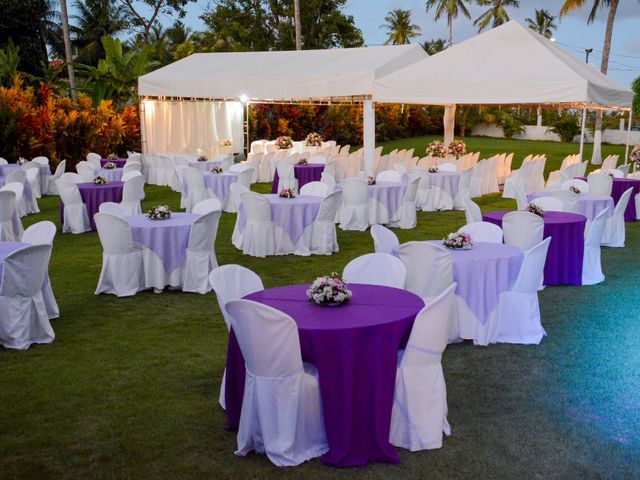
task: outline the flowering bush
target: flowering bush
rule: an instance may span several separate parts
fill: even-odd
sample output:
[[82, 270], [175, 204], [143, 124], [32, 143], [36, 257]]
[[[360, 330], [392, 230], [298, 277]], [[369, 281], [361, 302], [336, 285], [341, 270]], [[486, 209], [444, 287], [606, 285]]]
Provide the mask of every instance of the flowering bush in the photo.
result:
[[156, 220], [162, 220], [170, 218], [172, 213], [170, 209], [167, 205], [158, 205], [153, 207], [148, 211], [147, 215], [149, 219]]
[[470, 234], [466, 233], [461, 233], [455, 232], [447, 235], [443, 240], [443, 245], [448, 248], [453, 249], [470, 249], [474, 246]]
[[276, 139], [276, 147], [279, 149], [288, 149], [292, 148], [293, 145], [291, 137], [287, 136], [281, 136]]
[[95, 176], [93, 180], [93, 183], [97, 185], [105, 185], [109, 182], [108, 181], [105, 177], [101, 176], [97, 175], [99, 176]]
[[448, 153], [447, 149], [444, 144], [444, 143], [438, 140], [433, 140], [428, 146], [426, 150], [426, 155], [431, 157], [444, 158], [446, 157]]
[[448, 154], [453, 156], [457, 159], [462, 156], [466, 154], [466, 143], [461, 140], [454, 140], [449, 144], [448, 149]]
[[306, 292], [308, 297], [309, 301], [321, 305], [332, 305], [343, 304], [349, 301], [352, 296], [352, 292], [347, 288], [347, 284], [342, 281], [335, 271], [328, 276], [318, 277], [311, 285]]
[[369, 175], [366, 179], [367, 184], [370, 185], [375, 185], [376, 183], [376, 181], [374, 177], [370, 176]]
[[316, 132], [311, 132], [306, 136], [305, 141], [305, 146], [310, 146], [317, 147], [321, 146], [321, 144], [323, 140], [322, 136], [318, 133]]
[[540, 207], [534, 203], [530, 203], [527, 208], [527, 211], [541, 217], [544, 217], [545, 211]]
[[293, 190], [288, 188], [283, 188], [279, 193], [279, 197], [284, 198], [294, 198], [295, 196], [295, 194]]

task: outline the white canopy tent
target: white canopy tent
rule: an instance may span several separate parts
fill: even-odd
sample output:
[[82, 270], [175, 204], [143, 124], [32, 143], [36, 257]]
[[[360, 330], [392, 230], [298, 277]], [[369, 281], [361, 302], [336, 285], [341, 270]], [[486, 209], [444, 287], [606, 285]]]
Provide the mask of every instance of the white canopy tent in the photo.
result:
[[[455, 106], [456, 105], [546, 105], [583, 110], [583, 130], [586, 109], [628, 110], [631, 116], [632, 92], [603, 74], [599, 70], [575, 57], [548, 39], [514, 21], [502, 25], [376, 80], [373, 96], [378, 102]], [[450, 113], [447, 134], [452, 136], [453, 117]], [[581, 141], [580, 151], [582, 155], [583, 145]]]
[[[402, 45], [381, 47], [320, 50], [258, 52], [203, 53], [192, 55], [139, 78], [139, 93], [143, 101], [143, 110], [146, 118], [145, 102], [153, 99], [160, 102], [174, 99], [189, 100], [197, 99], [213, 102], [259, 102], [286, 103], [299, 102], [344, 103], [363, 102], [365, 162], [373, 161], [375, 145], [374, 85], [377, 80], [397, 70], [428, 57], [419, 45]], [[143, 118], [143, 142], [148, 142], [151, 135], [148, 122]]]

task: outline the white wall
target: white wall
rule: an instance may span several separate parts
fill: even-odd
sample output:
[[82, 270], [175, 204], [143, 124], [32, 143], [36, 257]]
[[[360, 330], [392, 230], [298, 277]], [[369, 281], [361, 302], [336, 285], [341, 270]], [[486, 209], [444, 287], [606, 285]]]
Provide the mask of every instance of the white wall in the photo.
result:
[[[532, 140], [543, 140], [560, 142], [560, 138], [558, 135], [547, 131], [548, 127], [544, 126], [524, 126], [525, 130], [523, 134], [515, 135], [513, 139]], [[611, 129], [604, 129], [602, 139], [603, 143], [622, 145], [626, 145], [627, 134], [627, 130]], [[495, 138], [505, 138], [500, 127], [493, 125], [480, 124], [473, 128], [471, 134], [473, 136], [483, 136]], [[632, 131], [630, 134], [630, 145], [640, 144], [640, 131]], [[586, 143], [590, 143], [594, 140], [588, 129], [585, 136]], [[574, 143], [579, 143], [579, 135], [574, 137]]]

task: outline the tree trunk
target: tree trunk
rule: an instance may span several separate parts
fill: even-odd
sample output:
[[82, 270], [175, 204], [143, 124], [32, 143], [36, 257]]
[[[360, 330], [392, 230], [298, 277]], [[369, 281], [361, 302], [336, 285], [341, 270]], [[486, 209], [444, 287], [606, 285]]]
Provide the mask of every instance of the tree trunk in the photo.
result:
[[66, 0], [60, 0], [62, 29], [65, 51], [65, 57], [67, 65], [70, 87], [71, 98], [76, 102], [77, 98], [75, 75], [74, 68], [72, 63], [73, 61], [69, 30], [67, 7]]
[[[611, 0], [610, 9], [608, 14], [601, 65], [601, 72], [607, 75], [613, 29], [616, 14], [619, 3], [619, 0]], [[601, 152], [602, 127], [603, 115], [603, 111], [599, 110], [596, 114], [593, 154], [591, 159], [592, 164], [600, 165], [602, 163]]]
[[295, 33], [295, 38], [296, 50], [302, 50], [301, 30], [300, 9], [300, 0], [294, 0], [294, 11]]
[[453, 35], [452, 24], [453, 20], [452, 17], [449, 17], [448, 20], [449, 38], [449, 47], [453, 45]]

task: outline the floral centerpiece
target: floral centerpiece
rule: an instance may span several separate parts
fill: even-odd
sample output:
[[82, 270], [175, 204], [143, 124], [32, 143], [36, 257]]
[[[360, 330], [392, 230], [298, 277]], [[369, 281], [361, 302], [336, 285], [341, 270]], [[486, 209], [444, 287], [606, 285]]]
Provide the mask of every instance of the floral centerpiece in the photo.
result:
[[540, 207], [534, 203], [530, 203], [527, 208], [527, 211], [541, 217], [544, 217], [545, 211]]
[[109, 182], [108, 181], [105, 177], [98, 175], [96, 176], [95, 176], [92, 182], [97, 185], [105, 185]]
[[322, 136], [319, 133], [315, 132], [311, 132], [306, 136], [305, 141], [305, 146], [320, 147], [323, 140]]
[[631, 163], [633, 163], [634, 167], [634, 171], [639, 168], [640, 168], [640, 144], [639, 144], [634, 147], [632, 151], [631, 150], [630, 159]]
[[368, 185], [375, 185], [376, 183], [375, 177], [369, 176], [365, 178]]
[[570, 186], [572, 187], [569, 187], [569, 191], [573, 192], [574, 193], [579, 195], [581, 192], [581, 191], [578, 187], [574, 186]]
[[116, 168], [116, 164], [113, 162], [109, 162], [111, 161], [107, 162], [103, 165], [103, 168], [109, 170], [114, 169]]
[[295, 194], [293, 190], [289, 188], [284, 188], [278, 193], [279, 197], [284, 198], [294, 198], [295, 196]]
[[439, 168], [437, 166], [433, 166], [433, 167], [428, 168], [428, 172], [431, 173], [437, 173], [439, 172]]
[[466, 233], [461, 233], [455, 232], [447, 235], [443, 240], [443, 245], [448, 248], [453, 249], [470, 249], [474, 246], [470, 234]]
[[345, 284], [335, 271], [330, 275], [317, 278], [306, 291], [309, 301], [323, 306], [338, 305], [347, 303], [352, 296], [352, 292], [347, 288], [347, 284]]
[[296, 165], [307, 165], [308, 163], [307, 159], [303, 158], [302, 158], [297, 161]]
[[460, 140], [454, 140], [449, 144], [448, 149], [448, 153], [453, 156], [457, 159], [462, 156], [466, 154], [466, 145], [464, 141]]
[[27, 159], [23, 157], [19, 157], [17, 161], [18, 166], [19, 165], [23, 165], [27, 163], [28, 161]]
[[289, 149], [293, 147], [293, 145], [291, 137], [287, 136], [281, 136], [276, 139], [275, 143], [277, 148], [282, 150], [283, 149]]
[[199, 162], [207, 162], [208, 160], [208, 159], [206, 155], [202, 155], [197, 158], [198, 163]]
[[431, 157], [446, 158], [448, 151], [444, 143], [438, 140], [433, 140], [428, 146], [426, 150], [426, 155]]
[[107, 160], [116, 160], [118, 159], [118, 155], [114, 153], [111, 153], [107, 156]]
[[172, 213], [170, 209], [167, 205], [158, 205], [153, 207], [148, 211], [147, 215], [149, 219], [154, 220], [162, 220], [170, 218]]
[[221, 147], [231, 147], [232, 145], [232, 144], [231, 140], [227, 139], [221, 139], [219, 143]]
[[212, 173], [219, 174], [223, 173], [223, 169], [219, 166], [213, 166], [211, 170]]

